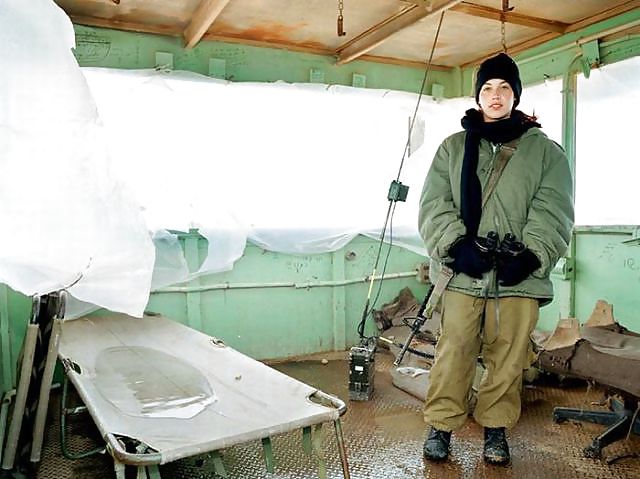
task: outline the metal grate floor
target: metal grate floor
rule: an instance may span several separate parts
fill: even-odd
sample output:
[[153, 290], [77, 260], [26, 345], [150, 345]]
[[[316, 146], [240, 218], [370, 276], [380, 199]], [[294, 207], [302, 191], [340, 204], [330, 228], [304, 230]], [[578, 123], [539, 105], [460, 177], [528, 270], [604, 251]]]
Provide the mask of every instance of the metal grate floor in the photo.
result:
[[[548, 385], [527, 386], [523, 400], [523, 415], [517, 426], [509, 433], [513, 464], [507, 468], [485, 465], [482, 460], [482, 429], [470, 419], [462, 430], [453, 434], [451, 459], [442, 465], [423, 461], [421, 451], [426, 428], [422, 421], [422, 402], [393, 386], [389, 373], [392, 361], [392, 354], [382, 351], [377, 353], [374, 398], [366, 402], [348, 402], [348, 410], [342, 420], [352, 479], [481, 478], [547, 478], [640, 479], [640, 437], [633, 435], [606, 448], [603, 461], [582, 457], [582, 448], [603, 430], [602, 426], [570, 422], [555, 424], [551, 419], [553, 406], [595, 408], [590, 403], [600, 399], [601, 393], [587, 388], [584, 383], [575, 383], [561, 388]], [[276, 465], [275, 473], [268, 473], [263, 460], [261, 443], [257, 441], [228, 448], [222, 452], [222, 460], [231, 479], [304, 479], [317, 477], [317, 462], [303, 451], [300, 431], [272, 437]], [[102, 479], [115, 478], [112, 460], [107, 454], [74, 461], [64, 458], [60, 451], [58, 413], [58, 398], [54, 396], [44, 450], [37, 477], [41, 479]], [[332, 360], [324, 366], [318, 358], [274, 365], [279, 370], [348, 401], [348, 365], [345, 359]], [[163, 479], [217, 479], [211, 458], [207, 454], [161, 466], [160, 472]], [[76, 452], [89, 449], [99, 444], [98, 434], [89, 416], [85, 415], [74, 419], [70, 426], [69, 448]], [[326, 424], [322, 427], [324, 438], [324, 453], [329, 478], [341, 478], [342, 474], [333, 425]], [[609, 465], [605, 459], [635, 454]]]

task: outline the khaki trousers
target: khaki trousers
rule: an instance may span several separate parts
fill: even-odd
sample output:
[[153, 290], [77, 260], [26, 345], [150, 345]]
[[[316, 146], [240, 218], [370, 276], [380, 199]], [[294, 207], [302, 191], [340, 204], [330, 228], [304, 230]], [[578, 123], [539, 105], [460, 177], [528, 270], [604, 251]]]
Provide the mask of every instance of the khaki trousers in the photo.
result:
[[430, 382], [424, 409], [425, 422], [437, 429], [451, 431], [460, 428], [466, 420], [468, 413], [468, 400], [475, 374], [477, 358], [481, 354], [486, 370], [479, 387], [474, 417], [479, 424], [485, 427], [513, 427], [519, 418], [521, 409], [521, 389], [523, 370], [528, 367], [527, 356], [530, 335], [538, 319], [539, 308], [538, 301], [532, 298], [512, 297], [498, 298], [499, 322], [496, 321], [496, 300], [472, 296], [447, 290], [443, 296], [441, 336], [438, 341], [435, 362], [430, 373]]

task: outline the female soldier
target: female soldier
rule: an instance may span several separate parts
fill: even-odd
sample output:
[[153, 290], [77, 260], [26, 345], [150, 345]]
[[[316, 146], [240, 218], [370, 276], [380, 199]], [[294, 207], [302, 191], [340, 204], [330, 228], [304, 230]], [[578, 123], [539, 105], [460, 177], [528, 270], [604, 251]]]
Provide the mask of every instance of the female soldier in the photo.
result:
[[[476, 77], [475, 96], [479, 109], [469, 109], [462, 120], [464, 130], [445, 139], [438, 149], [426, 179], [420, 202], [419, 228], [431, 260], [431, 279], [435, 281], [443, 264], [447, 264], [455, 273], [443, 295], [442, 327], [424, 409], [425, 422], [431, 426], [423, 450], [426, 459], [443, 460], [448, 456], [451, 432], [464, 424], [468, 413], [467, 404], [479, 354], [486, 370], [478, 391], [474, 418], [484, 429], [484, 461], [495, 464], [507, 464], [511, 460], [504, 429], [514, 426], [520, 416], [522, 371], [526, 366], [529, 337], [538, 319], [539, 306], [550, 302], [554, 294], [549, 273], [568, 246], [574, 219], [572, 179], [568, 162], [563, 150], [543, 133], [535, 119], [514, 108], [519, 104], [522, 88], [517, 65], [508, 55], [502, 53], [483, 62]], [[501, 174], [492, 172], [500, 161], [508, 161]]]

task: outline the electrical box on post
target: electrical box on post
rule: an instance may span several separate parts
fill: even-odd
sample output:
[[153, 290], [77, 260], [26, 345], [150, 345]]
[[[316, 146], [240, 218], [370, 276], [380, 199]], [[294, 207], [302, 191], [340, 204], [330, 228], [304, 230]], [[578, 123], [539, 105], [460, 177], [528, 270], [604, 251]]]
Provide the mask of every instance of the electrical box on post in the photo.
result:
[[388, 201], [399, 201], [404, 202], [407, 198], [409, 187], [396, 180], [393, 180], [390, 185], [388, 195]]

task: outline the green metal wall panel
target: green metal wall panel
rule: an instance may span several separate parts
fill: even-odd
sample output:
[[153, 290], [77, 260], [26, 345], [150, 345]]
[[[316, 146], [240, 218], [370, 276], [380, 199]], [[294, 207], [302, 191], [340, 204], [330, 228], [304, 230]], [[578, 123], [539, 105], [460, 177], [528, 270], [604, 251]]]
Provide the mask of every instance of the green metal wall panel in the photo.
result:
[[540, 309], [540, 318], [535, 328], [545, 331], [552, 331], [560, 318], [565, 318], [569, 317], [568, 310], [568, 303], [570, 288], [570, 281], [561, 279], [558, 275], [552, 275], [552, 279], [554, 290], [554, 298], [552, 302]]
[[[157, 52], [173, 55], [173, 69], [209, 74], [210, 62], [224, 64], [224, 78], [233, 81], [253, 81], [266, 82], [281, 81], [309, 83], [313, 69], [326, 84], [353, 85], [353, 74], [366, 76], [366, 88], [419, 92], [424, 72], [422, 68], [358, 60], [337, 67], [334, 56], [299, 52], [283, 49], [260, 47], [236, 43], [202, 41], [194, 49], [184, 50], [181, 38], [123, 31], [79, 25], [74, 25], [77, 45], [75, 52], [80, 66], [87, 66], [132, 69], [155, 68]], [[517, 55], [524, 85], [535, 84], [550, 78], [558, 78], [570, 71], [576, 72], [582, 69], [580, 60], [589, 47], [598, 49], [599, 64], [603, 65], [623, 60], [640, 54], [640, 34], [629, 34], [603, 42], [597, 37], [640, 23], [640, 10], [636, 9], [576, 31], [566, 34]], [[429, 94], [434, 83], [444, 86], [444, 97], [472, 96], [475, 66], [462, 69], [456, 68], [446, 71], [431, 71], [425, 92]]]
[[[266, 251], [249, 243], [244, 254], [236, 263], [232, 271], [205, 276], [190, 282], [187, 287], [205, 289], [201, 292], [157, 292], [152, 295], [147, 309], [165, 314], [186, 324], [191, 324], [184, 297], [188, 294], [198, 294], [203, 331], [224, 340], [229, 345], [255, 358], [261, 359], [291, 357], [310, 353], [343, 350], [359, 342], [357, 329], [366, 299], [369, 283], [363, 282], [325, 287], [322, 282], [343, 281], [349, 282], [365, 278], [371, 274], [377, 250], [377, 243], [371, 239], [359, 237], [337, 252], [314, 255], [290, 255]], [[420, 300], [426, 291], [426, 286], [418, 282], [413, 273], [423, 258], [402, 248], [393, 247], [387, 267], [387, 273], [407, 273], [410, 277], [384, 280], [376, 306], [391, 301], [403, 287], [409, 286]], [[198, 250], [199, 260], [191, 264], [199, 264], [207, 248], [206, 240], [201, 237]], [[371, 335], [376, 329], [370, 318], [366, 330]], [[298, 286], [269, 287], [274, 284], [294, 283]], [[381, 282], [375, 281], [374, 297]], [[228, 290], [219, 286], [229, 284]], [[236, 288], [250, 283], [250, 287]], [[252, 287], [259, 284], [264, 287]]]
[[[152, 294], [147, 308], [189, 325], [187, 294], [196, 294], [203, 331], [224, 340], [227, 344], [257, 359], [286, 358], [305, 354], [347, 349], [359, 341], [357, 331], [368, 289], [368, 283], [359, 282], [342, 286], [280, 287], [265, 287], [238, 289], [218, 289], [200, 292], [164, 292]], [[616, 319], [631, 330], [640, 331], [640, 248], [636, 229], [632, 227], [579, 227], [576, 233], [577, 264], [575, 273], [576, 317], [582, 322], [587, 320], [597, 300], [603, 299], [613, 304]], [[296, 283], [300, 286], [326, 281], [348, 281], [367, 277], [371, 272], [378, 244], [370, 238], [359, 237], [335, 253], [299, 256], [268, 252], [250, 243], [232, 271], [202, 277], [186, 286], [205, 287], [227, 283], [232, 287], [241, 283]], [[15, 367], [30, 313], [30, 298], [6, 288], [5, 308], [0, 308], [3, 322], [9, 330], [12, 378], [1, 377], [4, 390], [15, 378]], [[552, 330], [560, 317], [568, 317], [572, 282], [557, 271], [552, 274], [556, 295], [554, 301], [541, 309], [539, 329]], [[404, 278], [389, 279], [384, 282], [376, 308], [392, 300], [403, 287], [409, 287], [420, 301], [427, 288], [412, 276]], [[411, 273], [425, 258], [393, 246], [386, 273]], [[198, 261], [188, 260], [195, 268], [204, 256], [207, 241], [198, 237]], [[367, 334], [375, 333], [373, 321], [368, 319]], [[2, 329], [2, 345], [6, 344], [7, 331]], [[379, 285], [377, 281], [374, 285], [374, 297]]]
[[620, 228], [594, 228], [578, 231], [576, 245], [576, 316], [582, 323], [588, 319], [597, 299], [603, 299], [614, 305], [614, 315], [618, 321], [629, 329], [640, 332], [640, 248], [638, 239], [633, 241], [634, 227], [622, 227]]
[[21, 294], [17, 293], [5, 285], [0, 284], [0, 361], [2, 361], [2, 367], [0, 367], [0, 373], [2, 392], [12, 389], [15, 384], [18, 359], [22, 346], [23, 339], [30, 319], [31, 305], [31, 299]]
[[[253, 81], [265, 82], [284, 81], [292, 83], [310, 83], [312, 69], [322, 75], [323, 83], [352, 86], [354, 74], [366, 75], [366, 88], [419, 92], [425, 71], [421, 68], [358, 60], [339, 66], [335, 65], [335, 58], [331, 56], [290, 51], [285, 49], [267, 48], [233, 43], [202, 41], [194, 49], [184, 50], [181, 38], [74, 25], [77, 45], [75, 54], [80, 66], [132, 69], [156, 68], [156, 52], [173, 54], [173, 69], [191, 71], [205, 75], [209, 73], [210, 60], [224, 60], [225, 79], [240, 82]], [[456, 96], [449, 72], [432, 70], [429, 75], [429, 80], [424, 92], [430, 93], [433, 82], [443, 85], [445, 97]]]

